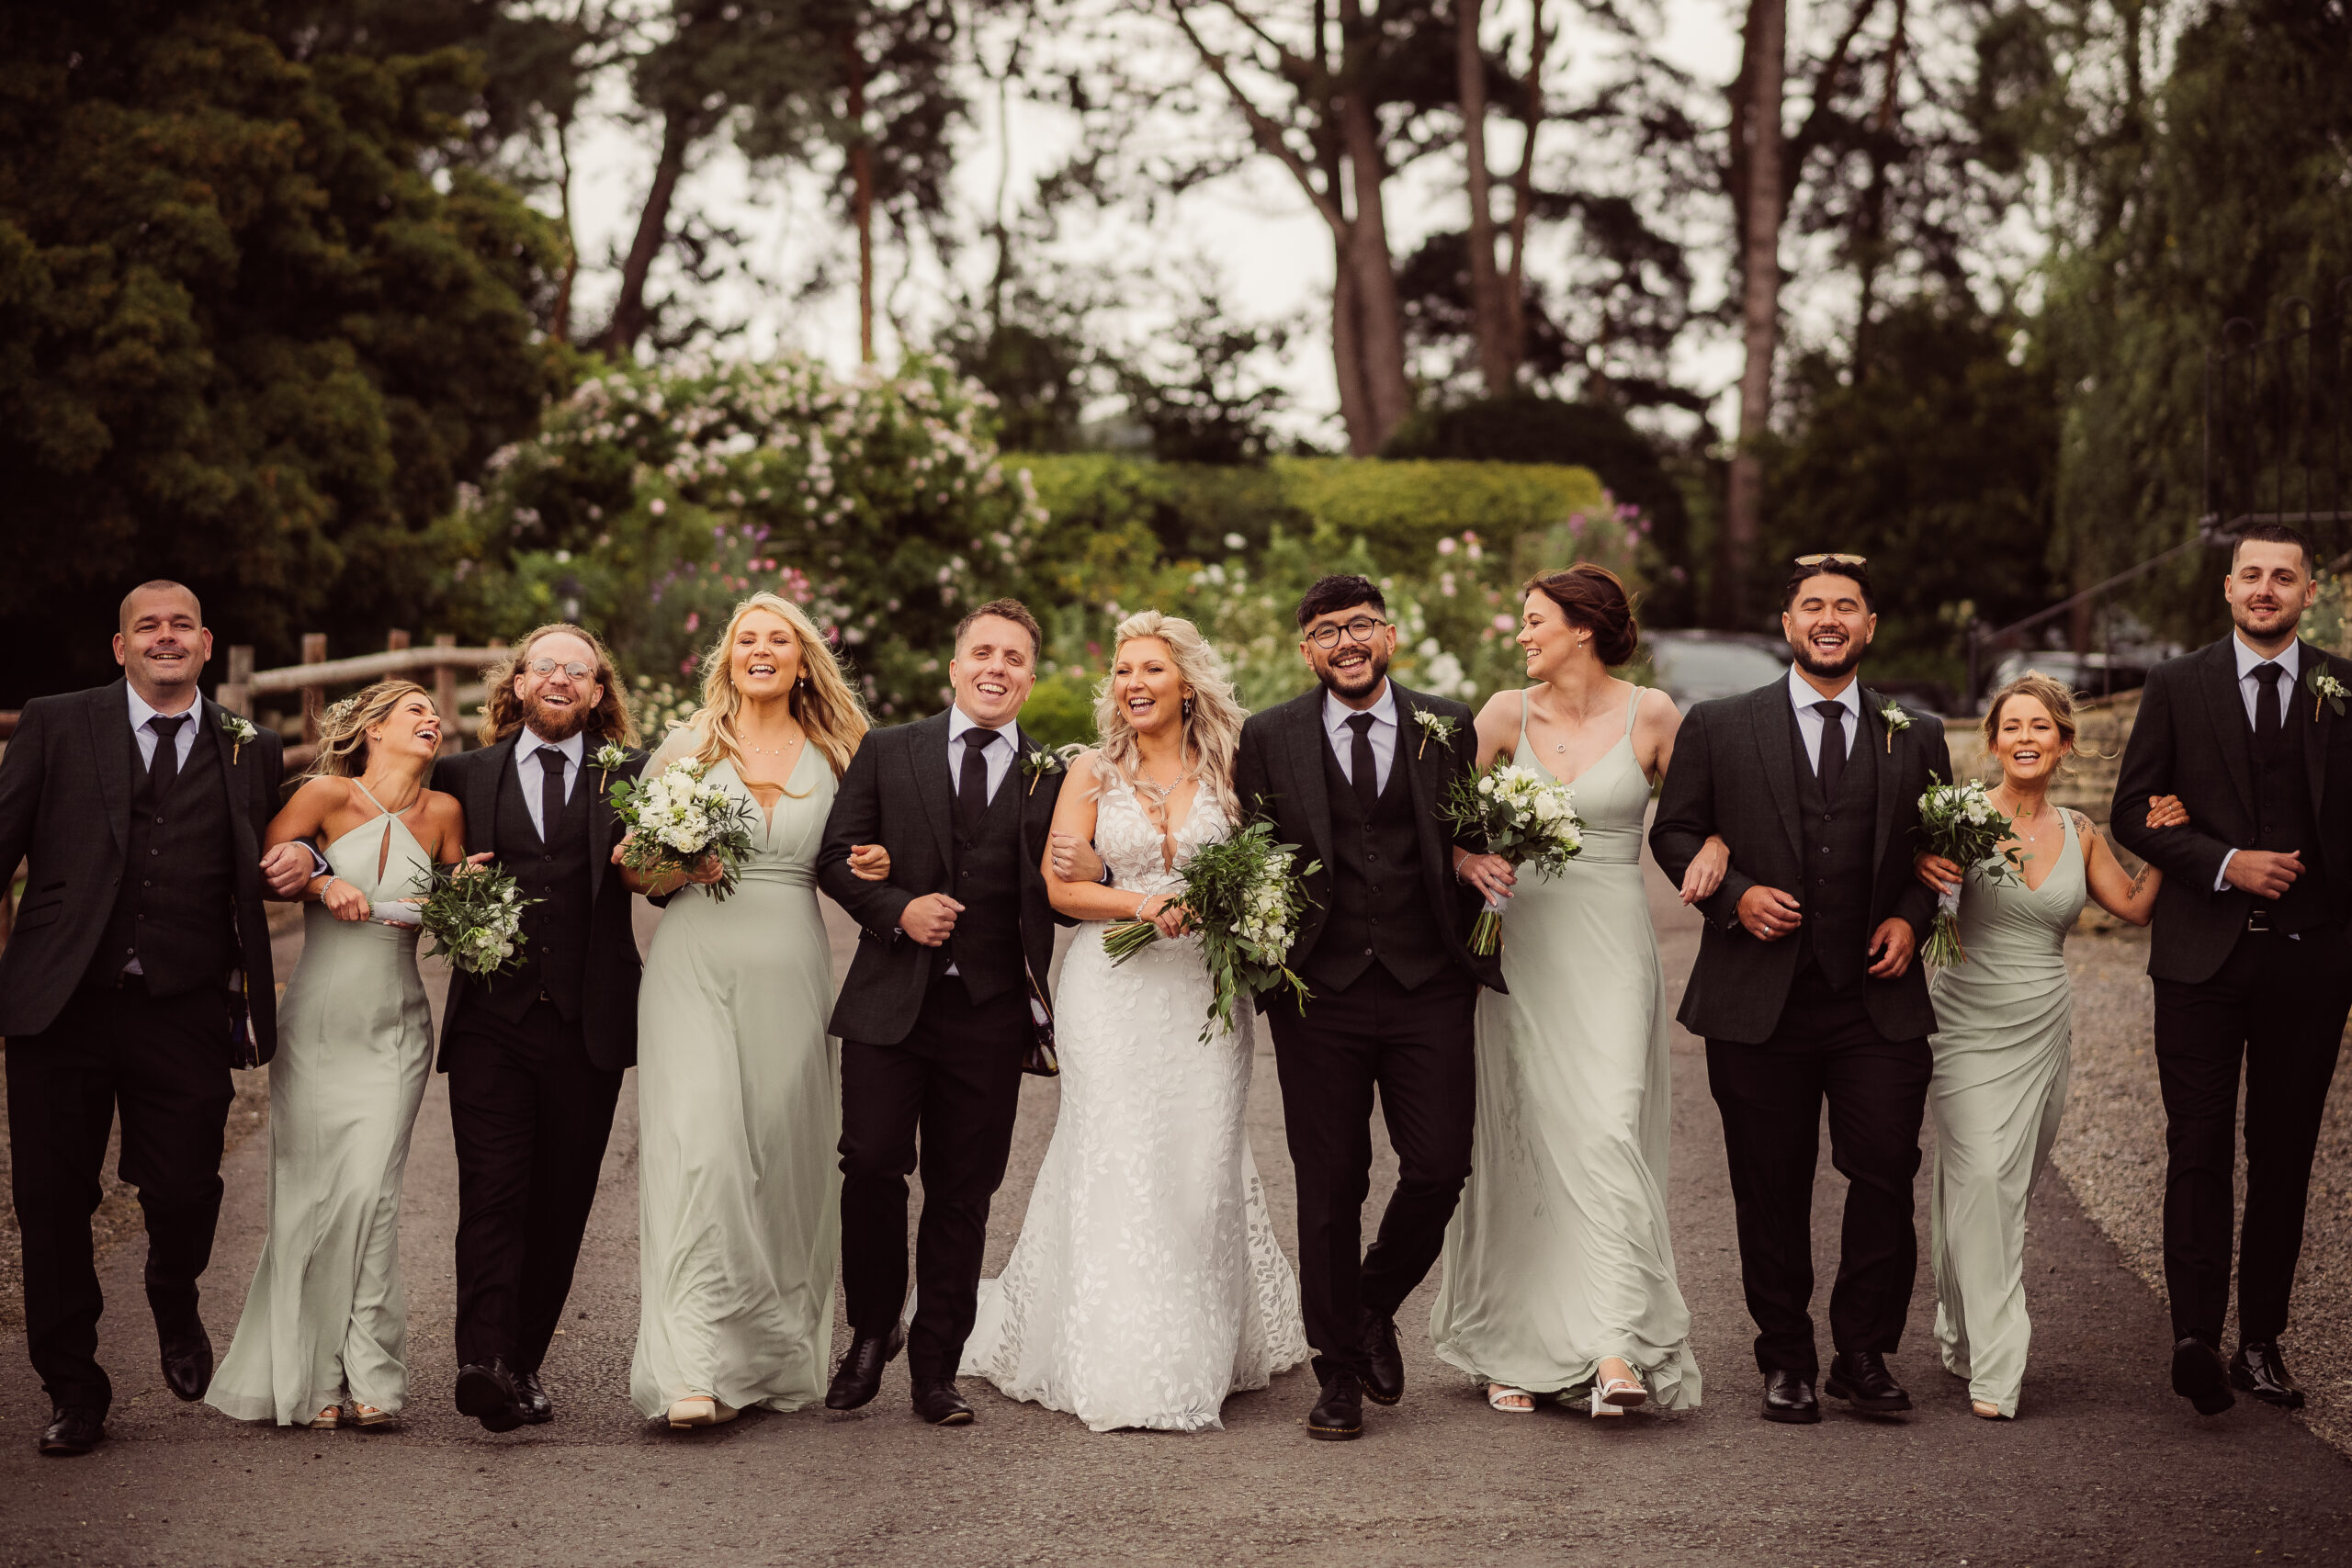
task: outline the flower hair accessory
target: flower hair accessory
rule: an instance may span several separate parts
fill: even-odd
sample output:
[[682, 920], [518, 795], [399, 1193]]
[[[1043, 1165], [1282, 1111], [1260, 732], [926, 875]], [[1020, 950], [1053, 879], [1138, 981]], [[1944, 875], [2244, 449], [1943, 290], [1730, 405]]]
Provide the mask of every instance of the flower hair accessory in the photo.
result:
[[257, 728], [245, 717], [224, 710], [219, 716], [220, 728], [231, 741], [232, 747], [232, 766], [237, 762], [243, 745], [255, 741], [259, 733]]
[[1889, 699], [1879, 711], [1887, 729], [1886, 749], [1891, 755], [1892, 743], [1895, 734], [1911, 727], [1913, 721], [1895, 701]]
[[1442, 747], [1451, 744], [1457, 728], [1458, 720], [1427, 710], [1416, 709], [1413, 716], [1416, 723], [1422, 731], [1420, 742], [1416, 752], [1416, 761], [1419, 761], [1430, 740], [1434, 738]]

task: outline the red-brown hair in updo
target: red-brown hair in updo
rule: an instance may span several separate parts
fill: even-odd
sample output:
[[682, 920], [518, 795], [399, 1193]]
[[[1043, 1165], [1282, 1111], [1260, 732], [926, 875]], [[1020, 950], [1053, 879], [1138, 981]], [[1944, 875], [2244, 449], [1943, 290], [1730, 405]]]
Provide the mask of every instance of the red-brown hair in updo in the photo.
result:
[[1580, 562], [1566, 569], [1538, 573], [1524, 584], [1522, 592], [1541, 592], [1554, 602], [1566, 618], [1593, 634], [1595, 654], [1605, 667], [1619, 667], [1631, 661], [1639, 643], [1639, 630], [1630, 596], [1622, 581], [1612, 572], [1596, 564]]

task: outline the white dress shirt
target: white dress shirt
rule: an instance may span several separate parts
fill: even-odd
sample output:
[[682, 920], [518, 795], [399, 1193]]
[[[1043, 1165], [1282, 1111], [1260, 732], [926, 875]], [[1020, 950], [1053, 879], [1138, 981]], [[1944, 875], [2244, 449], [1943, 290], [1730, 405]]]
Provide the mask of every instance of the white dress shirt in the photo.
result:
[[[991, 743], [983, 749], [988, 799], [992, 803], [998, 790], [1011, 770], [1019, 743], [1017, 723], [1010, 723], [990, 732], [1001, 737], [1001, 743]], [[967, 748], [962, 738], [967, 731], [983, 728], [962, 711], [959, 705], [950, 706], [947, 754], [952, 795], [960, 790], [963, 761]]]
[[1324, 696], [1323, 717], [1328, 738], [1342, 775], [1352, 784], [1352, 753], [1354, 732], [1348, 721], [1361, 713], [1368, 713], [1374, 720], [1368, 730], [1375, 768], [1375, 795], [1386, 788], [1396, 748], [1399, 724], [1394, 684], [1385, 681], [1379, 696], [1371, 709], [1351, 709], [1327, 690]]
[[[2251, 732], [2258, 727], [2257, 704], [2264, 685], [2253, 673], [2264, 662], [2274, 662], [2284, 671], [2279, 682], [2280, 716], [2283, 724], [2291, 705], [2300, 671], [2300, 643], [2292, 640], [2274, 660], [2267, 660], [2233, 632], [2232, 641], [2240, 691]], [[2228, 851], [2217, 872], [2213, 891], [2222, 892], [2227, 886], [2225, 871], [2238, 851], [2234, 848]]]
[[1814, 706], [1824, 701], [1837, 701], [1848, 709], [1848, 717], [1844, 726], [1847, 755], [1850, 756], [1861, 728], [1861, 707], [1858, 677], [1849, 677], [1844, 688], [1833, 698], [1825, 698], [1805, 678], [1800, 667], [1792, 665], [1787, 681], [1801, 739], [1805, 750], [1808, 761], [1816, 776], [1820, 771], [1820, 756], [1826, 721]]
[[584, 730], [560, 741], [546, 740], [526, 726], [517, 737], [514, 756], [523, 803], [543, 844], [548, 838], [548, 825], [542, 820], [542, 798], [546, 764], [538, 755], [539, 748], [552, 745], [563, 753], [562, 799], [567, 803], [582, 766], [585, 750]]
[[201, 701], [192, 699], [188, 706], [176, 716], [164, 714], [148, 704], [126, 682], [130, 720], [143, 764], [152, 771], [158, 739], [156, 733], [147, 728], [150, 718], [179, 716], [188, 720], [178, 727], [175, 738], [175, 771], [184, 771], [192, 750], [198, 726], [202, 720]]

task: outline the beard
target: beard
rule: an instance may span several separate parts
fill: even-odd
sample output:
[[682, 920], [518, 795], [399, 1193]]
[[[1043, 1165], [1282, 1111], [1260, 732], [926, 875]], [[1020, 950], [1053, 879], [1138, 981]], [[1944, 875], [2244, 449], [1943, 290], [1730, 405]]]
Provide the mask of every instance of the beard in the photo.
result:
[[1835, 679], [1849, 674], [1858, 667], [1865, 650], [1865, 645], [1850, 638], [1842, 644], [1836, 657], [1825, 659], [1815, 650], [1810, 639], [1792, 646], [1796, 664], [1806, 672], [1826, 679]]
[[1367, 659], [1350, 671], [1342, 671], [1327, 663], [1317, 670], [1318, 680], [1327, 690], [1344, 698], [1362, 697], [1378, 689], [1389, 665], [1389, 657], [1385, 652], [1367, 649]]
[[560, 742], [586, 729], [595, 716], [595, 710], [577, 703], [560, 708], [546, 707], [535, 695], [522, 699], [523, 717], [529, 729], [545, 741]]
[[2258, 609], [2247, 604], [2234, 604], [2231, 605], [2232, 619], [2236, 629], [2250, 637], [2267, 638], [2294, 635], [2300, 621], [2301, 610], [2290, 610], [2282, 603], [2275, 603], [2269, 606]]

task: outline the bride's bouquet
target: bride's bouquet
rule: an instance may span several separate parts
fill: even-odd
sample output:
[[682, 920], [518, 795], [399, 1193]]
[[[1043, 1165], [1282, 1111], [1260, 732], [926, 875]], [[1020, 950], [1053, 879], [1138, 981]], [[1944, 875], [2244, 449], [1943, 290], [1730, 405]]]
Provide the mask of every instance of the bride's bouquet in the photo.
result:
[[[1534, 769], [1500, 761], [1485, 774], [1455, 774], [1440, 808], [1440, 816], [1458, 835], [1485, 840], [1490, 853], [1501, 856], [1515, 866], [1556, 874], [1581, 852], [1581, 819], [1576, 815], [1570, 788]], [[1488, 897], [1468, 938], [1470, 951], [1482, 956], [1498, 951], [1504, 901]]]
[[[2013, 830], [2013, 819], [1996, 809], [1983, 783], [1974, 780], [1957, 784], [1934, 783], [1919, 798], [1920, 832], [1928, 852], [1956, 863], [1965, 873], [1981, 868], [1991, 881], [2004, 885], [2018, 882], [2022, 858], [2018, 847], [2001, 848]], [[1939, 894], [1939, 908], [1923, 955], [1924, 962], [1939, 968], [1968, 962], [1959, 929], [1960, 888]]]
[[[1297, 845], [1274, 843], [1272, 824], [1259, 820], [1221, 841], [1198, 848], [1182, 867], [1178, 898], [1192, 930], [1201, 935], [1204, 959], [1215, 992], [1200, 1038], [1204, 1044], [1220, 1030], [1232, 1032], [1238, 1002], [1285, 984], [1305, 999], [1306, 986], [1285, 964], [1306, 903], [1300, 881], [1318, 869], [1319, 862], [1294, 872]], [[1150, 919], [1132, 919], [1109, 925], [1102, 937], [1104, 950], [1116, 964], [1125, 962], [1159, 938], [1159, 928]]]
[[523, 910], [540, 900], [523, 898], [514, 877], [489, 867], [462, 863], [435, 865], [420, 874], [413, 890], [421, 901], [413, 908], [426, 943], [425, 956], [446, 956], [454, 968], [485, 979], [514, 970], [521, 963]]
[[706, 767], [682, 758], [650, 778], [616, 780], [607, 795], [614, 813], [630, 829], [622, 846], [622, 864], [646, 877], [674, 871], [691, 873], [706, 855], [717, 859], [722, 876], [707, 887], [713, 898], [723, 900], [735, 889], [741, 863], [752, 852], [753, 808], [749, 803], [706, 778]]

